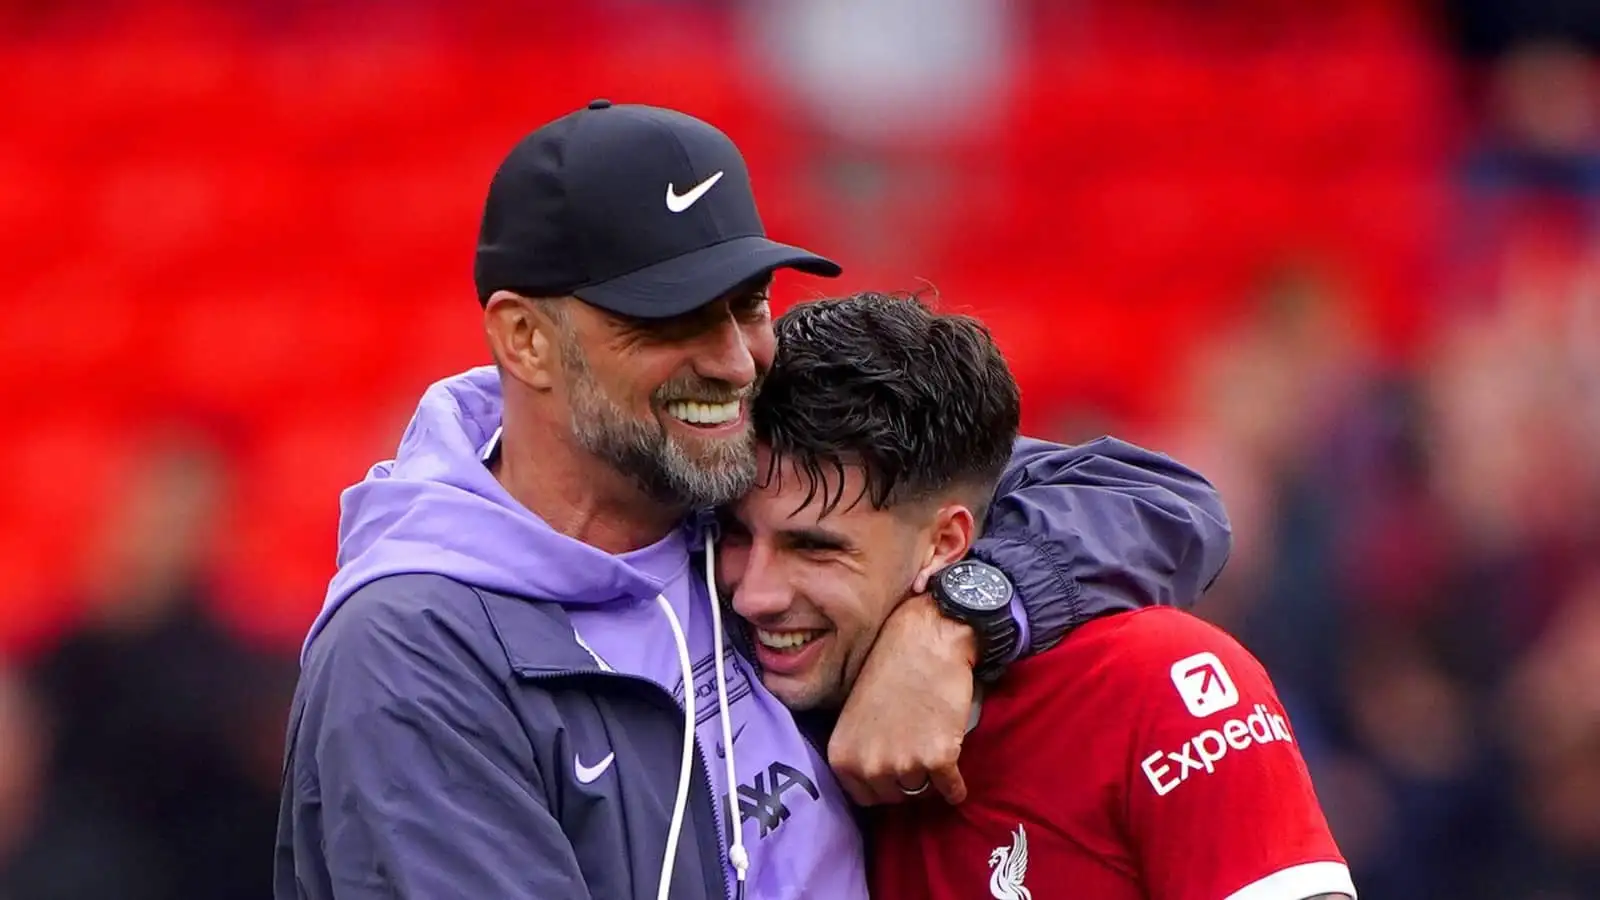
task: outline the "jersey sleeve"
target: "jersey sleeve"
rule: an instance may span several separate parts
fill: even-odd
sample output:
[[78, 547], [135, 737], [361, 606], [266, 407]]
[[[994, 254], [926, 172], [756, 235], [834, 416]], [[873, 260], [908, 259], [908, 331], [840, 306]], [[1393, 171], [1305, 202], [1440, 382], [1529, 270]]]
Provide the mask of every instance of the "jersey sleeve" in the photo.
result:
[[1288, 717], [1265, 670], [1245, 649], [1223, 631], [1193, 616], [1141, 616], [1148, 627], [1126, 630], [1117, 655], [1134, 712], [1123, 823], [1150, 900], [1303, 900], [1323, 894], [1355, 895], [1347, 866], [1328, 829]]

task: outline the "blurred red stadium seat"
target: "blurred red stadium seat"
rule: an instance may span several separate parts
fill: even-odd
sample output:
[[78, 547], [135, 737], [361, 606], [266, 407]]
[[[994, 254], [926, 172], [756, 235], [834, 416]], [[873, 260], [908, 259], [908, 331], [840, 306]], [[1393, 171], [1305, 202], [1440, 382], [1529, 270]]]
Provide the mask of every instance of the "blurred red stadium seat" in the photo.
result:
[[0, 598], [0, 654], [8, 647], [27, 648], [70, 621], [77, 610], [63, 604], [78, 596], [86, 553], [106, 519], [129, 462], [119, 450], [130, 438], [129, 421], [114, 404], [99, 405], [93, 397], [80, 398], [71, 409], [51, 409], [47, 403], [36, 403], [26, 424], [26, 439], [0, 442], [0, 472], [5, 480], [0, 495], [0, 520], [7, 524], [0, 532], [0, 574], [8, 588]]
[[[570, 4], [473, 3], [438, 21], [399, 13], [376, 24], [331, 6], [270, 26], [205, 3], [170, 2], [20, 41], [0, 38], [0, 116], [30, 125], [25, 140], [0, 146], [0, 238], [11, 250], [0, 262], [11, 296], [0, 308], [0, 354], [11, 361], [0, 401], [35, 404], [47, 388], [82, 409], [55, 425], [31, 424], [7, 452], [32, 481], [11, 498], [20, 524], [4, 530], [0, 559], [38, 560], [28, 580], [60, 563], [92, 517], [101, 474], [61, 484], [55, 465], [101, 471], [121, 417], [192, 412], [247, 423], [261, 450], [245, 463], [248, 500], [228, 566], [264, 600], [239, 601], [241, 616], [274, 635], [302, 627], [331, 567], [336, 492], [390, 448], [370, 437], [369, 416], [401, 418], [422, 388], [445, 374], [487, 361], [471, 287], [471, 252], [483, 191], [501, 155], [535, 125], [598, 97], [683, 107], [726, 129], [746, 152], [770, 232], [842, 257], [844, 281], [782, 280], [784, 299], [858, 288], [905, 288], [929, 277], [948, 300], [988, 317], [1023, 383], [1032, 426], [1056, 404], [1113, 403], [1130, 415], [1160, 407], [1195, 335], [1228, 322], [1265, 269], [1301, 254], [1326, 256], [1348, 271], [1397, 345], [1417, 339], [1441, 188], [1428, 180], [1452, 123], [1440, 67], [1404, 4], [1376, 0], [1332, 6], [1253, 0], [1254, 15], [1225, 21], [1167, 2], [1110, 3], [1090, 22], [1045, 10], [1026, 43], [992, 143], [895, 147], [888, 164], [931, 162], [983, 188], [929, 193], [887, 215], [925, 255], [919, 262], [848, 258], [833, 186], [818, 189], [815, 128], [748, 64], [751, 53], [724, 13], [711, 8], [649, 10], [623, 21]], [[57, 511], [34, 532], [21, 501]]]
[[340, 491], [362, 479], [373, 463], [393, 456], [405, 421], [398, 406], [361, 402], [347, 409], [302, 410], [282, 409], [261, 420], [260, 442], [240, 459], [239, 492], [225, 529], [226, 543], [221, 552], [229, 576], [222, 610], [234, 624], [259, 635], [280, 638], [304, 633], [333, 572]]

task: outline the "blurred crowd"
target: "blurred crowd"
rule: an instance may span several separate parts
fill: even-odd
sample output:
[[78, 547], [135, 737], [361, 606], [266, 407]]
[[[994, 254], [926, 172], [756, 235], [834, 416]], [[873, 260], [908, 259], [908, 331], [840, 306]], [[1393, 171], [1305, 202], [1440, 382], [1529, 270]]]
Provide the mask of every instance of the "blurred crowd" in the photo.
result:
[[218, 507], [228, 496], [228, 462], [200, 435], [173, 432], [134, 449], [136, 465], [99, 540], [82, 597], [50, 598], [82, 610], [80, 624], [14, 674], [0, 673], [0, 877], [0, 896], [10, 900], [86, 898], [270, 897], [266, 871], [274, 832], [285, 706], [295, 678], [292, 661], [247, 647], [212, 618], [202, 559], [218, 533]]
[[[1361, 280], [1316, 252], [1257, 261], [1261, 274], [1230, 314], [1188, 334], [1179, 362], [1166, 364], [1153, 400], [1132, 404], [1064, 377], [1029, 395], [1047, 402], [1028, 414], [1036, 434], [1076, 441], [1109, 431], [1170, 453], [1216, 480], [1233, 515], [1237, 551], [1198, 611], [1236, 634], [1264, 661], [1282, 691], [1332, 824], [1365, 899], [1578, 900], [1600, 897], [1600, 60], [1600, 10], [1583, 3], [1465, 1], [1428, 5], [1433, 50], [1448, 63], [1457, 134], [1437, 164], [1450, 212], [1429, 235], [1424, 325], [1398, 354], [1373, 315]], [[229, 430], [165, 419], [94, 453], [122, 459], [97, 527], [82, 536], [84, 565], [24, 599], [64, 611], [60, 625], [0, 656], [0, 900], [266, 897], [285, 713], [296, 670], [293, 630], [269, 637], [237, 627], [232, 580], [213, 576], [233, 525], [260, 509], [244, 483]], [[959, 154], [903, 165], [904, 142], [983, 140], [987, 106], [1010, 78], [1009, 53], [1037, 16], [1088, 17], [1105, 3], [889, 0], [596, 0], [597, 15], [631, 16], [650, 6], [746, 18], [798, 115], [817, 122], [810, 181], [764, 207], [818, 191], [838, 204], [821, 244], [845, 261], [871, 258], [879, 270], [939, 273], [934, 223], [955, 214], [937, 198], [975, 174]], [[302, 500], [325, 511], [328, 530], [276, 559], [286, 567], [331, 569], [333, 495]], [[352, 452], [381, 456], [397, 434], [392, 415], [410, 396], [372, 397], [388, 430]], [[0, 16], [6, 28], [46, 28], [60, 10], [14, 2]], [[1275, 4], [1261, 0], [1203, 10], [1247, 22]], [[449, 5], [414, 2], [412, 28], [436, 27]], [[320, 597], [295, 598], [290, 619], [308, 623]], [[255, 9], [258, 28], [302, 5]]]
[[1600, 898], [1600, 894], [1600, 616], [1600, 432], [1597, 425], [1600, 347], [1581, 286], [1508, 285], [1494, 308], [1454, 319], [1418, 371], [1374, 372], [1340, 321], [1330, 287], [1302, 275], [1269, 288], [1260, 317], [1218, 340], [1192, 382], [1191, 411], [1164, 446], [1214, 477], [1229, 503], [1236, 529], [1236, 554], [1199, 611], [1241, 637], [1265, 663], [1282, 691], [1333, 826], [1365, 897]]

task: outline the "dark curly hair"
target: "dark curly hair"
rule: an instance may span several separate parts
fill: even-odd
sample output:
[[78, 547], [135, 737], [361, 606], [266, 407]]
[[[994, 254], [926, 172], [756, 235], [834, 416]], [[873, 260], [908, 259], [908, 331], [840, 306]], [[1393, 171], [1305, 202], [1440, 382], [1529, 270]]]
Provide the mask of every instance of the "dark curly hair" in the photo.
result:
[[1019, 430], [1020, 391], [988, 328], [971, 316], [937, 313], [916, 294], [865, 293], [795, 305], [775, 322], [778, 352], [752, 410], [756, 437], [774, 452], [763, 482], [779, 477], [778, 459], [791, 460], [809, 481], [806, 505], [821, 494], [825, 516], [843, 502], [845, 467], [858, 466], [865, 472], [865, 487], [849, 506], [866, 498], [879, 510], [957, 490], [970, 492], [974, 514], [981, 518]]

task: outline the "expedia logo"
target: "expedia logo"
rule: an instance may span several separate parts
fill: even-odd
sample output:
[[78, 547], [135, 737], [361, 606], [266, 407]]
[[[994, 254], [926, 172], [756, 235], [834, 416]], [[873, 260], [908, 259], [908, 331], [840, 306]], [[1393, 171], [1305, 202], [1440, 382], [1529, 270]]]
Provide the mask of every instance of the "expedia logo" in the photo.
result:
[[1294, 743], [1292, 735], [1285, 717], [1269, 712], [1265, 704], [1256, 704], [1252, 713], [1244, 719], [1228, 719], [1217, 729], [1205, 729], [1174, 752], [1156, 751], [1141, 761], [1141, 767], [1158, 796], [1164, 796], [1197, 773], [1211, 774], [1230, 751], [1242, 751], [1256, 745], [1278, 742]]

